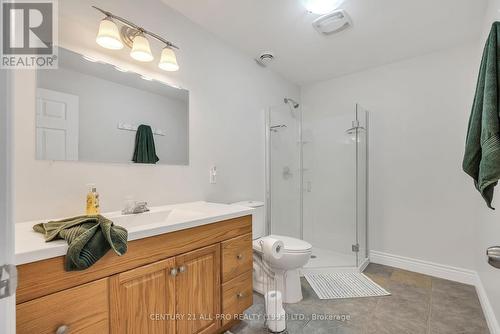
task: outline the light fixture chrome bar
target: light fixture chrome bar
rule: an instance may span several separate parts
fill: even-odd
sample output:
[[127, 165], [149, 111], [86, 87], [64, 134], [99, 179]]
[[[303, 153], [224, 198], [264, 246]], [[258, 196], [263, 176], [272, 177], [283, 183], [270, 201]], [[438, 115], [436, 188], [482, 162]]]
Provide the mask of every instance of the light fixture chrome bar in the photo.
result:
[[114, 14], [108, 11], [106, 11], [100, 8], [95, 6], [90, 6], [93, 8], [105, 15], [105, 16], [110, 17], [119, 21], [124, 24], [145, 34], [165, 44], [169, 47], [171, 48], [178, 49], [179, 51], [180, 48], [171, 42], [158, 35], [143, 28], [139, 26], [128, 20]]

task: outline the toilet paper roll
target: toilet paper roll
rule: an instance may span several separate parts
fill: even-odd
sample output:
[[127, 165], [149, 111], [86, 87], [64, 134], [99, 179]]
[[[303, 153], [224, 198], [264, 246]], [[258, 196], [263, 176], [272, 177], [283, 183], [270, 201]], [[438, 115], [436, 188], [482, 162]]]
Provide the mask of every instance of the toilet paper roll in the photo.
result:
[[262, 249], [264, 257], [264, 259], [279, 259], [283, 256], [284, 244], [281, 240], [275, 239], [270, 237], [266, 237], [262, 242]]
[[282, 296], [280, 291], [274, 290], [270, 290], [272, 291], [268, 291], [265, 295], [265, 301], [266, 311], [268, 314], [276, 312], [280, 312], [283, 308]]
[[265, 294], [266, 318], [266, 322], [268, 329], [272, 332], [283, 332], [286, 328], [286, 313], [283, 307], [281, 292], [273, 290]]

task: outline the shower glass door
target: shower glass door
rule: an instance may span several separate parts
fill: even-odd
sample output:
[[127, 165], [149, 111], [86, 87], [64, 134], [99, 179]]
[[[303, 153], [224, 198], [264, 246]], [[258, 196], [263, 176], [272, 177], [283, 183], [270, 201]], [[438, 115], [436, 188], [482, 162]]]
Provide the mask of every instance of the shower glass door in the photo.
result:
[[303, 207], [303, 238], [313, 245], [313, 256], [305, 268], [342, 267], [357, 267], [365, 257], [366, 249], [366, 170], [367, 135], [366, 112], [356, 105], [356, 109], [343, 113], [335, 113], [330, 110], [317, 110], [309, 109], [304, 111], [302, 139], [303, 145], [303, 180], [304, 184]]
[[356, 134], [357, 138], [356, 143], [356, 170], [357, 174], [356, 187], [356, 226], [358, 251], [356, 252], [357, 258], [357, 267], [361, 266], [368, 258], [368, 251], [367, 247], [368, 243], [367, 238], [368, 214], [368, 133], [369, 129], [368, 118], [368, 114], [366, 110], [358, 104], [356, 106], [356, 117], [357, 125]]
[[313, 245], [313, 252], [312, 257], [306, 267], [310, 268], [333, 267], [351, 267], [356, 266], [356, 254], [351, 250], [356, 239], [355, 216], [356, 212], [355, 208], [356, 154], [355, 148], [356, 144], [351, 135], [346, 134], [346, 130], [352, 127], [353, 113], [337, 114], [307, 111], [304, 114], [303, 132], [304, 182], [304, 207], [303, 211], [304, 231], [304, 239]]
[[305, 268], [358, 267], [367, 259], [367, 172], [368, 132], [367, 112], [357, 105], [349, 111], [336, 113], [330, 110], [307, 108], [302, 112], [302, 108], [286, 104], [268, 109], [266, 131], [267, 153], [267, 210], [268, 232], [302, 239], [312, 244], [313, 248], [312, 256]]
[[280, 106], [269, 108], [266, 128], [267, 144], [267, 214], [268, 228], [270, 233], [298, 238], [302, 238], [301, 219], [302, 204], [301, 187], [302, 183], [301, 174], [301, 155], [300, 148], [301, 114], [300, 108], [294, 108], [286, 103]]

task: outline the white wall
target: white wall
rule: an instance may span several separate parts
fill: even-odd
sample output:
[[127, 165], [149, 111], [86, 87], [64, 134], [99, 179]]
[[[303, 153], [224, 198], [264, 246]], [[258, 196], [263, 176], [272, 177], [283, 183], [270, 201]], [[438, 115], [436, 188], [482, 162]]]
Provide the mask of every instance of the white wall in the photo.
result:
[[[10, 264], [14, 264], [14, 229], [12, 213], [12, 149], [13, 145], [12, 138], [12, 111], [10, 107], [10, 97], [11, 91], [9, 88], [10, 75], [8, 75], [8, 70], [0, 70], [0, 169], [0, 265]], [[0, 333], [15, 333], [15, 295], [0, 300]], [[2, 273], [0, 270], [0, 277]]]
[[[35, 75], [28, 71], [17, 71], [14, 84], [15, 91], [16, 171], [16, 207], [17, 221], [80, 214], [85, 208], [86, 183], [95, 183], [101, 195], [102, 211], [121, 209], [126, 196], [130, 195], [155, 205], [204, 199], [225, 202], [247, 199], [263, 200], [265, 196], [264, 144], [264, 107], [280, 104], [284, 96], [299, 97], [299, 88], [265, 69], [258, 67], [253, 60], [232, 49], [178, 13], [168, 8], [158, 0], [147, 1], [147, 7], [136, 1], [124, 1], [114, 0], [98, 2], [87, 0], [67, 0], [59, 2], [59, 36], [61, 45], [75, 51], [105, 58], [117, 64], [154, 77], [164, 79], [190, 90], [190, 166], [150, 166], [34, 161], [34, 108]], [[182, 69], [177, 73], [166, 75], [156, 67], [156, 63], [139, 66], [128, 57], [126, 50], [120, 53], [106, 50], [96, 46], [95, 37], [101, 16], [90, 5], [99, 5], [170, 39], [181, 47], [177, 58]], [[215, 163], [218, 167], [218, 183], [214, 185], [209, 184], [209, 169]], [[159, 47], [155, 45], [155, 56], [159, 55]]]
[[[484, 255], [487, 248], [491, 246], [500, 246], [500, 194], [497, 187], [494, 197], [493, 205], [496, 209], [496, 211], [489, 210], [484, 203], [481, 203], [481, 219], [475, 224], [480, 224], [477, 229], [478, 237], [478, 246], [475, 253], [476, 265], [482, 283], [485, 289], [490, 303], [497, 320], [496, 329], [500, 334], [500, 328], [499, 324], [500, 318], [500, 269], [496, 269], [487, 264], [487, 257]], [[490, 0], [486, 18], [483, 36], [481, 39], [481, 47], [477, 49], [478, 58], [483, 49], [486, 39], [491, 27], [491, 23], [496, 20], [500, 20], [500, 0]], [[476, 65], [476, 73], [479, 68], [479, 60]]]
[[369, 235], [370, 249], [378, 251], [470, 269], [475, 269], [475, 255], [469, 246], [475, 243], [473, 235], [478, 228], [478, 210], [481, 200], [473, 188], [472, 182], [460, 169], [468, 120], [476, 79], [477, 45], [466, 45], [458, 48], [408, 60], [303, 87], [302, 100], [304, 107], [304, 117], [322, 117], [325, 113], [342, 114], [351, 111], [357, 102], [370, 112], [369, 164], [370, 168], [369, 217]]
[[184, 165], [188, 164], [188, 129], [189, 125], [188, 108], [188, 102], [100, 78], [64, 68], [41, 71], [37, 75], [37, 87], [79, 96], [79, 160], [83, 161], [131, 163], [135, 145], [136, 132], [126, 131], [117, 128], [118, 121], [132, 124], [146, 124], [164, 131], [164, 136], [154, 135], [156, 153], [159, 158], [159, 164], [165, 164]]

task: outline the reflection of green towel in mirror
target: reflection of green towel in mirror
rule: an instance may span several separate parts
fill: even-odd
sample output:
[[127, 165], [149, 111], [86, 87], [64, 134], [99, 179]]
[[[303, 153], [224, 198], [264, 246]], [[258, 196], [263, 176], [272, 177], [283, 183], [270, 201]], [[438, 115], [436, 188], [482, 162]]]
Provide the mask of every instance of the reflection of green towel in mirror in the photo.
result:
[[470, 117], [463, 164], [463, 170], [474, 179], [475, 185], [480, 192], [487, 204], [491, 208], [494, 188], [500, 178], [500, 121], [499, 117], [500, 107], [499, 100], [500, 78], [500, 22], [494, 22], [482, 58], [474, 101]]
[[32, 226], [35, 231], [44, 234], [46, 242], [59, 239], [65, 239], [69, 246], [65, 260], [65, 271], [74, 271], [87, 269], [101, 258], [111, 249], [120, 256], [126, 253], [128, 233], [123, 227], [115, 226], [111, 221], [100, 215], [95, 216], [82, 216], [56, 221], [50, 221], [46, 223], [42, 223]]
[[155, 164], [160, 160], [156, 154], [154, 139], [152, 130], [150, 126], [144, 125], [143, 124], [138, 127], [136, 135], [134, 155], [132, 160], [136, 163], [142, 163]]

